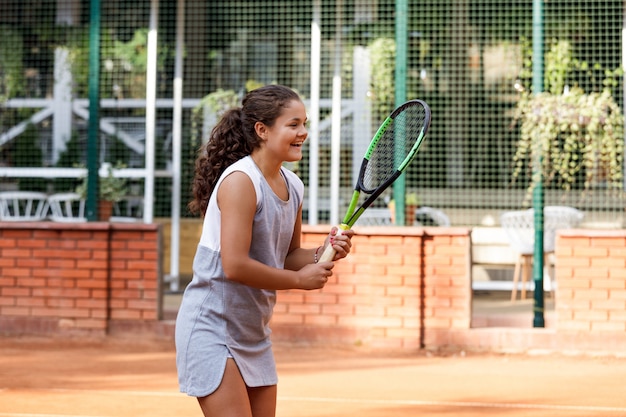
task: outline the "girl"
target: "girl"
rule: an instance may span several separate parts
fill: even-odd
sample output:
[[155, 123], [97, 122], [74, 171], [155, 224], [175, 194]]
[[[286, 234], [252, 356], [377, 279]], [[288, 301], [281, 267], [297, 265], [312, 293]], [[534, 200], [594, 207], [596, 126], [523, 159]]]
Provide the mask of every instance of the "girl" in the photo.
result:
[[210, 139], [201, 151], [197, 160], [193, 189], [194, 198], [188, 208], [204, 216], [203, 230], [194, 260], [192, 281], [185, 290], [176, 325], [177, 364], [181, 391], [196, 397], [205, 416], [274, 417], [276, 408], [277, 378], [268, 325], [271, 317], [277, 290], [290, 289], [314, 290], [322, 288], [332, 274], [333, 262], [316, 262], [327, 244], [332, 244], [337, 253], [335, 260], [345, 257], [350, 252], [352, 231], [335, 236], [336, 228], [332, 229], [324, 244], [316, 249], [300, 248], [302, 203], [304, 190], [303, 182], [292, 172], [283, 168], [281, 163], [297, 161], [302, 158], [302, 146], [307, 137], [305, 107], [297, 94], [286, 86], [270, 85], [252, 91], [243, 99], [242, 107], [228, 111], [212, 131]]

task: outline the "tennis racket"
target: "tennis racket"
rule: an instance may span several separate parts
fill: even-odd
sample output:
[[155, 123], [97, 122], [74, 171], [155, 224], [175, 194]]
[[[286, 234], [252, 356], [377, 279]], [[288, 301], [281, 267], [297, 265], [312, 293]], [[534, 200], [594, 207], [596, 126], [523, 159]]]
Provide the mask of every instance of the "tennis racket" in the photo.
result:
[[[370, 143], [361, 165], [356, 185], [348, 208], [342, 222], [338, 227], [338, 233], [351, 228], [362, 214], [376, 199], [386, 189], [401, 175], [416, 155], [423, 141], [430, 124], [431, 116], [430, 108], [424, 101], [415, 99], [407, 102], [396, 108], [383, 122]], [[336, 253], [330, 243], [320, 257], [320, 262], [332, 261]], [[358, 208], [361, 193], [368, 195]]]

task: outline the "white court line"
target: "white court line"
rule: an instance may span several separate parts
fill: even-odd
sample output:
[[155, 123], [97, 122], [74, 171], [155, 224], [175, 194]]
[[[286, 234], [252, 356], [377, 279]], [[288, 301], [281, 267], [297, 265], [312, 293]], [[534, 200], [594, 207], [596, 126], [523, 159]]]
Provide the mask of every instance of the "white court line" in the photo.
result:
[[[187, 395], [179, 392], [165, 391], [162, 392], [158, 391], [139, 391], [117, 390], [105, 390], [83, 389], [45, 388], [36, 388], [30, 389], [25, 389], [25, 390], [37, 392], [47, 392], [70, 393], [74, 392], [87, 393], [106, 395], [122, 395], [137, 396], [160, 397], [186, 397]], [[5, 392], [14, 391], [23, 391], [23, 389], [17, 388], [9, 389], [0, 390], [0, 394]], [[4, 417], [4, 415], [0, 412], [0, 417]]]
[[41, 414], [19, 413], [0, 413], [0, 417], [108, 417], [106, 416], [81, 415], [69, 415], [47, 414]]
[[[520, 409], [602, 412], [617, 412], [626, 413], [626, 407], [571, 405], [534, 404], [482, 402], [456, 401], [401, 400], [368, 399], [346, 398], [312, 397], [284, 396], [278, 396], [278, 401], [328, 403], [363, 404], [410, 406], [437, 406], [452, 407]], [[71, 389], [44, 389], [36, 391], [61, 392], [75, 392], [114, 395], [128, 395], [162, 397], [180, 397], [187, 398], [186, 394], [168, 391], [142, 391]], [[105, 416], [69, 415], [14, 413], [0, 413], [0, 417], [107, 417]]]
[[[40, 391], [59, 392], [76, 392], [89, 393], [109, 395], [123, 395], [157, 397], [186, 397], [186, 394], [178, 392], [168, 391], [140, 391], [118, 390], [103, 390], [81, 389], [72, 389], [54, 388], [49, 389], [43, 389]], [[2, 417], [1, 413], [0, 417]]]
[[366, 399], [344, 398], [303, 397], [279, 397], [278, 401], [300, 401], [326, 403], [350, 403], [390, 405], [440, 406], [451, 407], [495, 408], [535, 409], [573, 411], [621, 412], [626, 414], [626, 407], [590, 406], [562, 405], [538, 404], [502, 403], [480, 402], [454, 401], [435, 401], [413, 400], [386, 400]]

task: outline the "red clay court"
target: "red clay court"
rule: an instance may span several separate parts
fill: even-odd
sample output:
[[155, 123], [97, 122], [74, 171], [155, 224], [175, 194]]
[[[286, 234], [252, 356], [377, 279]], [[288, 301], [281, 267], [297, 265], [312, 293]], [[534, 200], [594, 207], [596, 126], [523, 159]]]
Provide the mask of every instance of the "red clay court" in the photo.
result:
[[[561, 417], [626, 416], [626, 357], [609, 356], [571, 355], [543, 352], [527, 354], [493, 354], [457, 352], [437, 355], [426, 352], [375, 352], [360, 348], [293, 346], [280, 344], [275, 347], [279, 371], [278, 417], [323, 417], [356, 416], [364, 417], [453, 416]], [[132, 341], [116, 338], [88, 341], [75, 339], [65, 340], [54, 338], [6, 338], [0, 338], [0, 417], [150, 417], [202, 416], [195, 400], [178, 392], [173, 347], [170, 341]]]

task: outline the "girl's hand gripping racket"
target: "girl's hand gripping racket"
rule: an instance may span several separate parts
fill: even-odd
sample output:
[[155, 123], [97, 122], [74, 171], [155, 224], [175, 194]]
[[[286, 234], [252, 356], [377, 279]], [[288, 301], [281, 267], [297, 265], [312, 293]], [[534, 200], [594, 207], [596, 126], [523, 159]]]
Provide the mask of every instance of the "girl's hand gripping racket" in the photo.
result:
[[[367, 207], [386, 189], [399, 177], [416, 155], [430, 125], [431, 113], [429, 106], [425, 102], [416, 99], [406, 102], [394, 110], [381, 125], [370, 144], [363, 159], [358, 178], [350, 203], [341, 225], [338, 226], [338, 233], [351, 228]], [[320, 262], [332, 261], [336, 253], [330, 242], [320, 257]], [[369, 195], [357, 209], [361, 192]]]

